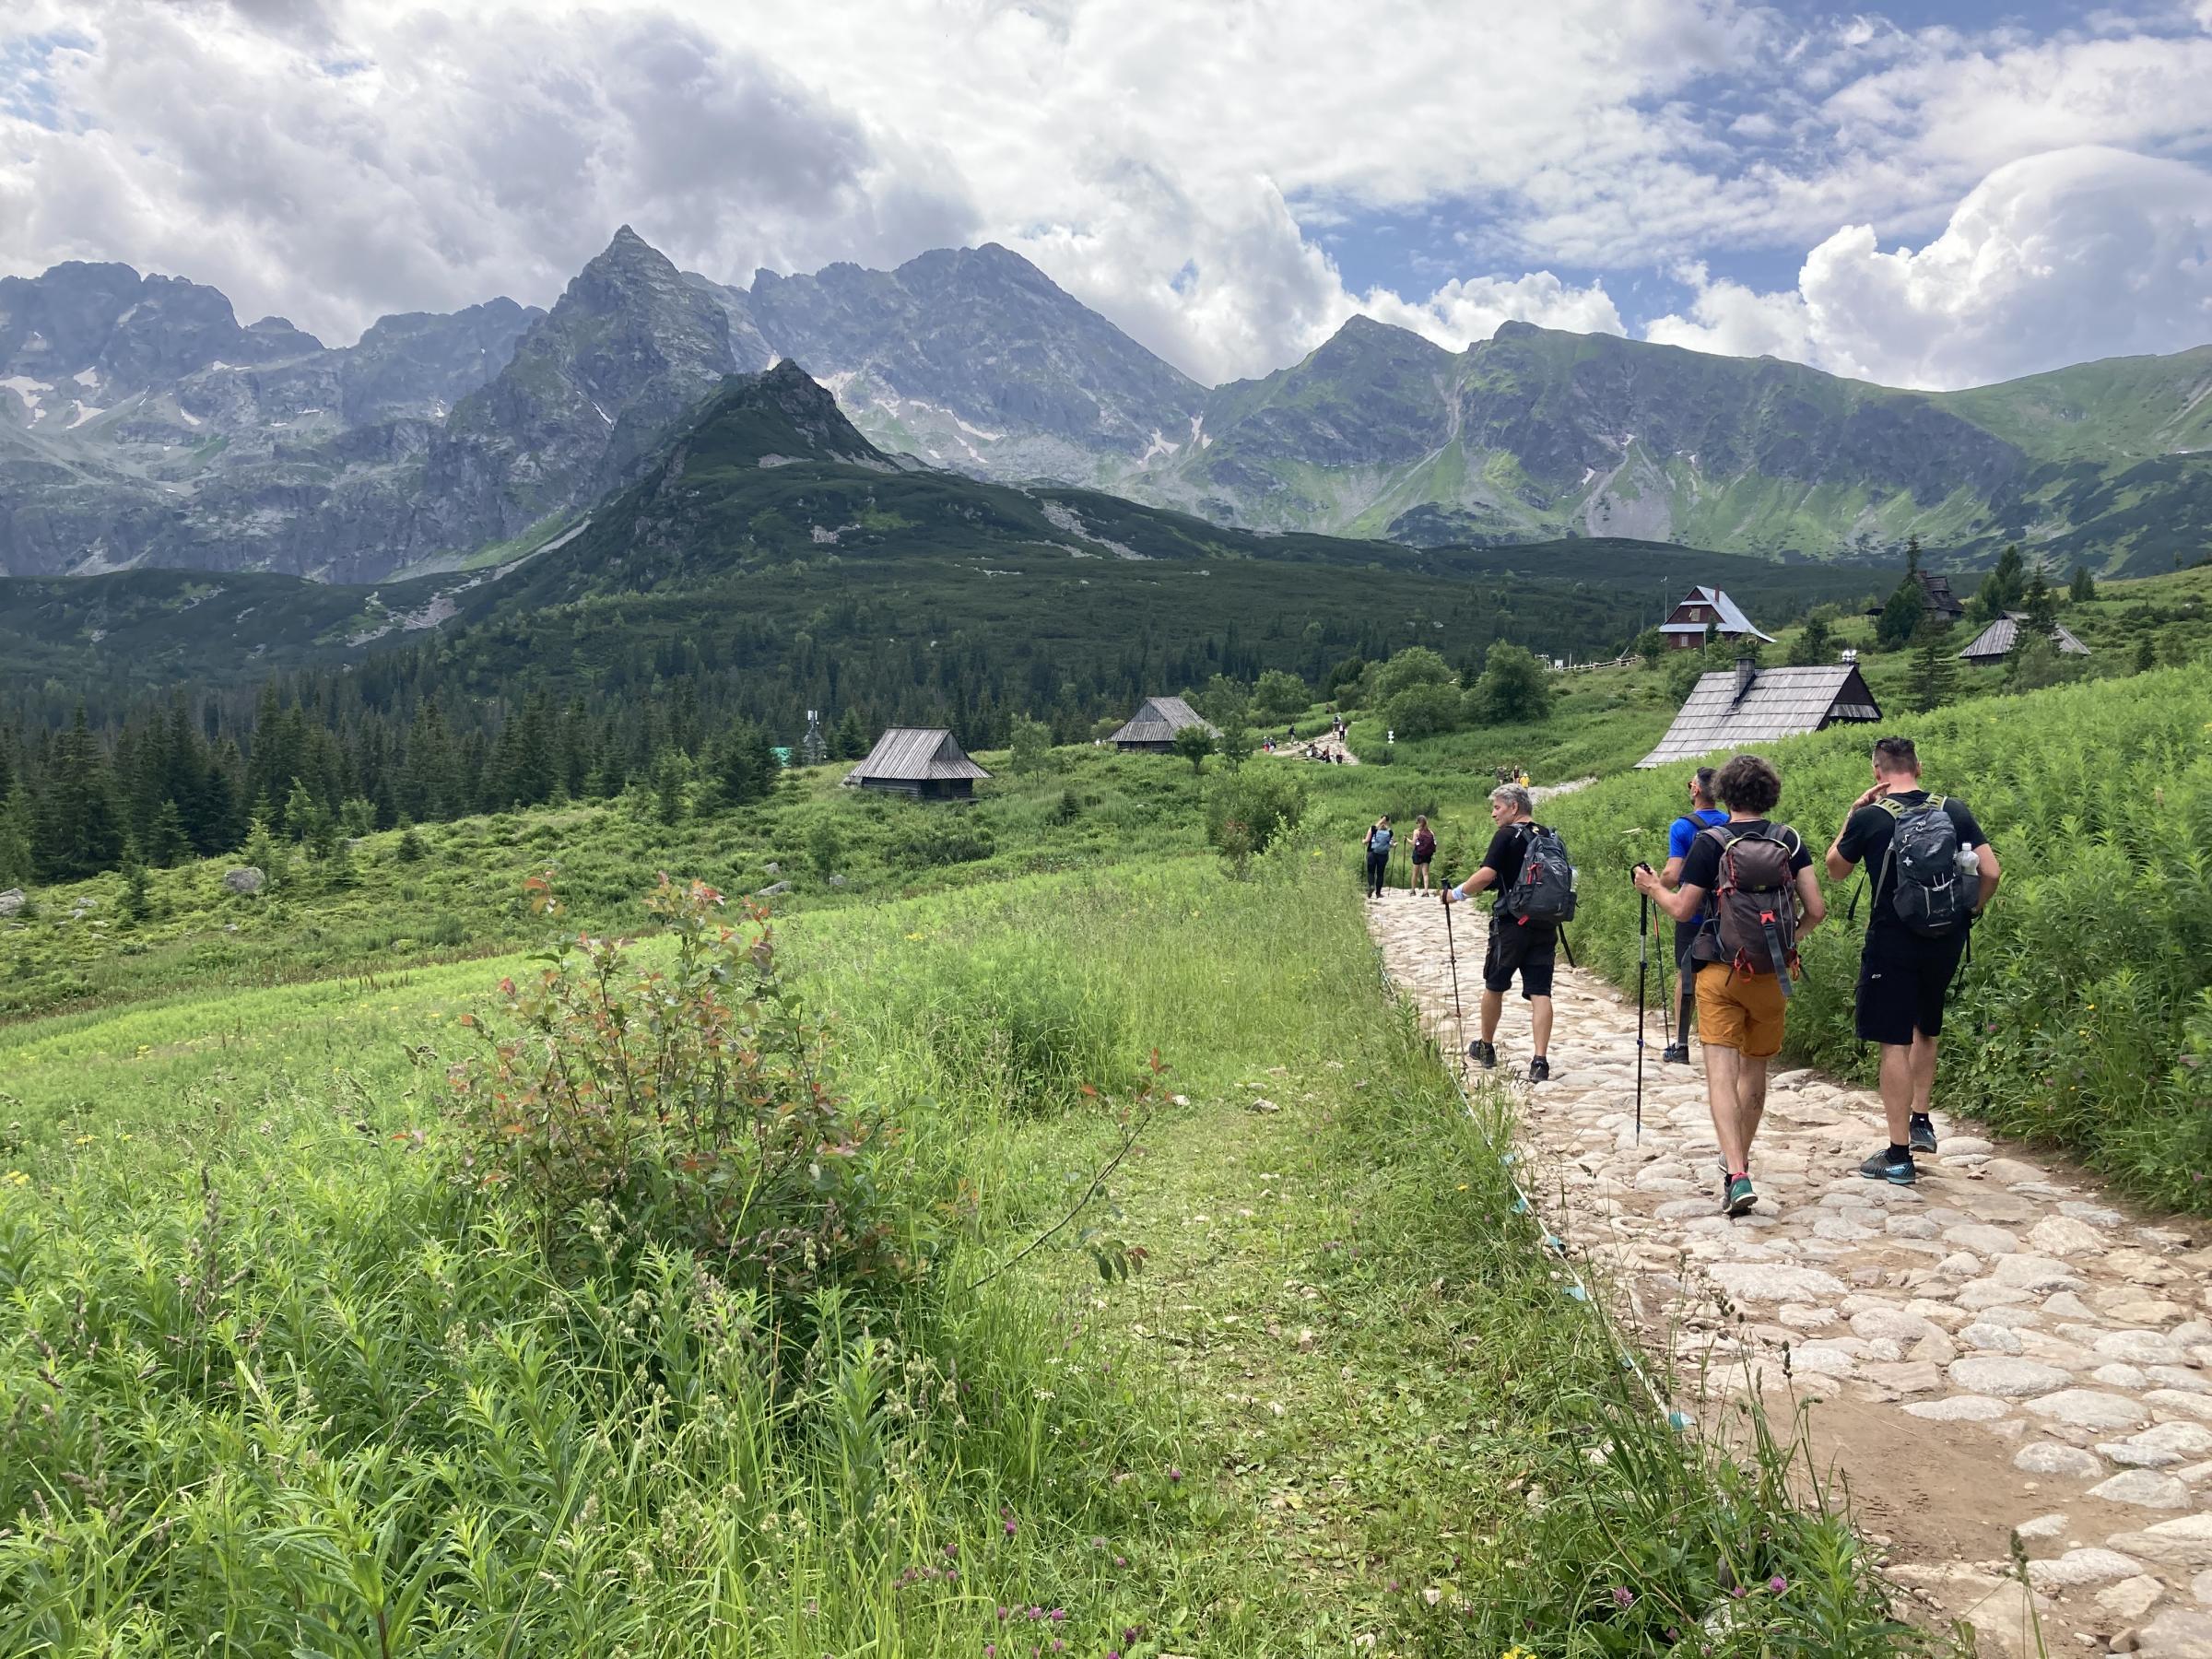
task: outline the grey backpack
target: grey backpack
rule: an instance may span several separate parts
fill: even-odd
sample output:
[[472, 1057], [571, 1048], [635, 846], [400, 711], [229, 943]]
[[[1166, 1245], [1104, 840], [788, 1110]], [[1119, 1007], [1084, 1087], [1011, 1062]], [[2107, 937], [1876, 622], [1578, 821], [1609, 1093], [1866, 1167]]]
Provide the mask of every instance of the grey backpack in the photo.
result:
[[1970, 917], [1975, 894], [1970, 894], [1961, 864], [1959, 839], [1942, 795], [1933, 795], [1911, 806], [1886, 796], [1877, 804], [1895, 820], [1885, 865], [1885, 879], [1892, 877], [1888, 900], [1901, 922], [1914, 933], [1931, 937], [1950, 935]]

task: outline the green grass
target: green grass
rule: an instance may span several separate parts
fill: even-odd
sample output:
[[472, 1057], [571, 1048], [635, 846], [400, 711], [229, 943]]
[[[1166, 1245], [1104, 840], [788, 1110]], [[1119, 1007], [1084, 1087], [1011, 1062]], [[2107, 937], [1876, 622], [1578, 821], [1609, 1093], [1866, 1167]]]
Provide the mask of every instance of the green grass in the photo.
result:
[[[909, 1131], [896, 1194], [934, 1266], [918, 1286], [832, 1295], [795, 1370], [770, 1371], [767, 1309], [687, 1256], [655, 1249], [557, 1274], [508, 1211], [448, 1178], [439, 1107], [464, 1008], [486, 1009], [505, 960], [421, 970], [394, 982], [187, 991], [117, 1013], [57, 1017], [7, 1032], [15, 1143], [0, 1187], [0, 1372], [16, 1401], [0, 1462], [0, 1648], [22, 1653], [754, 1653], [1013, 1652], [1058, 1638], [1075, 1653], [1403, 1652], [1654, 1651], [1724, 1600], [1720, 1581], [1789, 1583], [1742, 1605], [1722, 1652], [1811, 1651], [1840, 1622], [1866, 1652], [1889, 1646], [1847, 1531], [1786, 1508], [1777, 1462], [1737, 1464], [1651, 1416], [1592, 1307], [1568, 1298], [1494, 1152], [1500, 1124], [1468, 1117], [1406, 1011], [1382, 993], [1351, 895], [1313, 849], [1288, 849], [1241, 884], [1197, 858], [1037, 877], [786, 923], [805, 996], [835, 1018], [839, 1085]], [[1130, 1285], [1102, 1285], [1079, 1249], [1018, 1253], [1060, 1214], [1115, 1135], [1100, 1103], [1041, 1104], [957, 1030], [979, 995], [1021, 1004], [1044, 1061], [1123, 1071], [1157, 1045], [1175, 1091], [1109, 1186], [1150, 1267]], [[1050, 1016], [1100, 1006], [1112, 1018], [1072, 1038]]]

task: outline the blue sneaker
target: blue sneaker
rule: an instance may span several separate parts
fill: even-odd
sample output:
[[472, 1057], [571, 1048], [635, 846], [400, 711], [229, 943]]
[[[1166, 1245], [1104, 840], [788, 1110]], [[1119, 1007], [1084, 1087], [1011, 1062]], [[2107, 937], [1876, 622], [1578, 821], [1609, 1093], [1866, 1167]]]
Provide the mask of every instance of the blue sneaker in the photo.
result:
[[1738, 1217], [1747, 1213], [1756, 1206], [1759, 1200], [1748, 1173], [1739, 1173], [1729, 1177], [1726, 1182], [1724, 1204], [1724, 1213], [1730, 1217]]
[[1900, 1185], [1913, 1185], [1917, 1179], [1917, 1171], [1910, 1151], [1900, 1156], [1894, 1156], [1886, 1146], [1861, 1164], [1859, 1171], [1863, 1177]]
[[1909, 1119], [1909, 1143], [1912, 1153], [1934, 1155], [1938, 1151], [1937, 1139], [1931, 1117], [1927, 1114], [1912, 1114]]

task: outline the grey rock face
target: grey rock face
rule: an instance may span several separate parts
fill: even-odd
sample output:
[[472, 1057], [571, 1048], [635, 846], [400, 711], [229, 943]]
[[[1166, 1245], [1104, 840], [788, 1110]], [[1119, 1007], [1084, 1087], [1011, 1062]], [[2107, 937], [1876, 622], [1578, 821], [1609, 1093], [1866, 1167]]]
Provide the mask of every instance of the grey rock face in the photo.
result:
[[265, 881], [265, 872], [254, 866], [242, 866], [228, 870], [223, 877], [224, 887], [232, 893], [246, 895], [261, 892]]

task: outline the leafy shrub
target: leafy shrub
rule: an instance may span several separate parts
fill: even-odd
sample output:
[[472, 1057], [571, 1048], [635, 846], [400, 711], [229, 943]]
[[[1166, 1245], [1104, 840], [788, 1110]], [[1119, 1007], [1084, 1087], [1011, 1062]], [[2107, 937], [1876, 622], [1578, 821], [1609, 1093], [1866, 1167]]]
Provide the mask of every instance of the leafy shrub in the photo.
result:
[[1551, 670], [1524, 648], [1502, 640], [1489, 645], [1482, 676], [1473, 689], [1484, 722], [1495, 724], [1538, 723], [1549, 718], [1552, 699]]
[[1411, 740], [1459, 730], [1464, 718], [1461, 692], [1448, 682], [1425, 682], [1409, 687], [1391, 699], [1383, 710], [1385, 724], [1400, 740]]
[[939, 815], [910, 827], [889, 842], [888, 854], [894, 864], [932, 867], [976, 862], [991, 857], [996, 847], [988, 825], [961, 817]]
[[1288, 767], [1248, 768], [1217, 781], [1206, 798], [1207, 840], [1240, 876], [1251, 861], [1301, 820], [1308, 802], [1304, 784]]
[[[802, 1300], [822, 1287], [868, 1279], [895, 1265], [871, 1164], [889, 1125], [848, 1105], [829, 1084], [824, 1035], [806, 1022], [779, 980], [766, 912], [753, 912], [750, 937], [720, 923], [723, 896], [702, 883], [663, 879], [645, 905], [674, 939], [674, 962], [666, 968], [638, 968], [624, 941], [583, 935], [556, 950], [535, 982], [502, 981], [507, 1031], [499, 1035], [474, 1015], [462, 1019], [483, 1034], [483, 1052], [450, 1068], [454, 1171], [463, 1182], [522, 1210], [555, 1261], [604, 1245], [618, 1229], [630, 1245], [678, 1245], [711, 1262], [722, 1281]], [[547, 884], [535, 877], [532, 890], [550, 906]]]
[[1371, 693], [1377, 705], [1386, 705], [1409, 689], [1421, 686], [1449, 686], [1455, 680], [1452, 669], [1441, 655], [1427, 647], [1413, 646], [1403, 649], [1374, 668], [1371, 675]]

